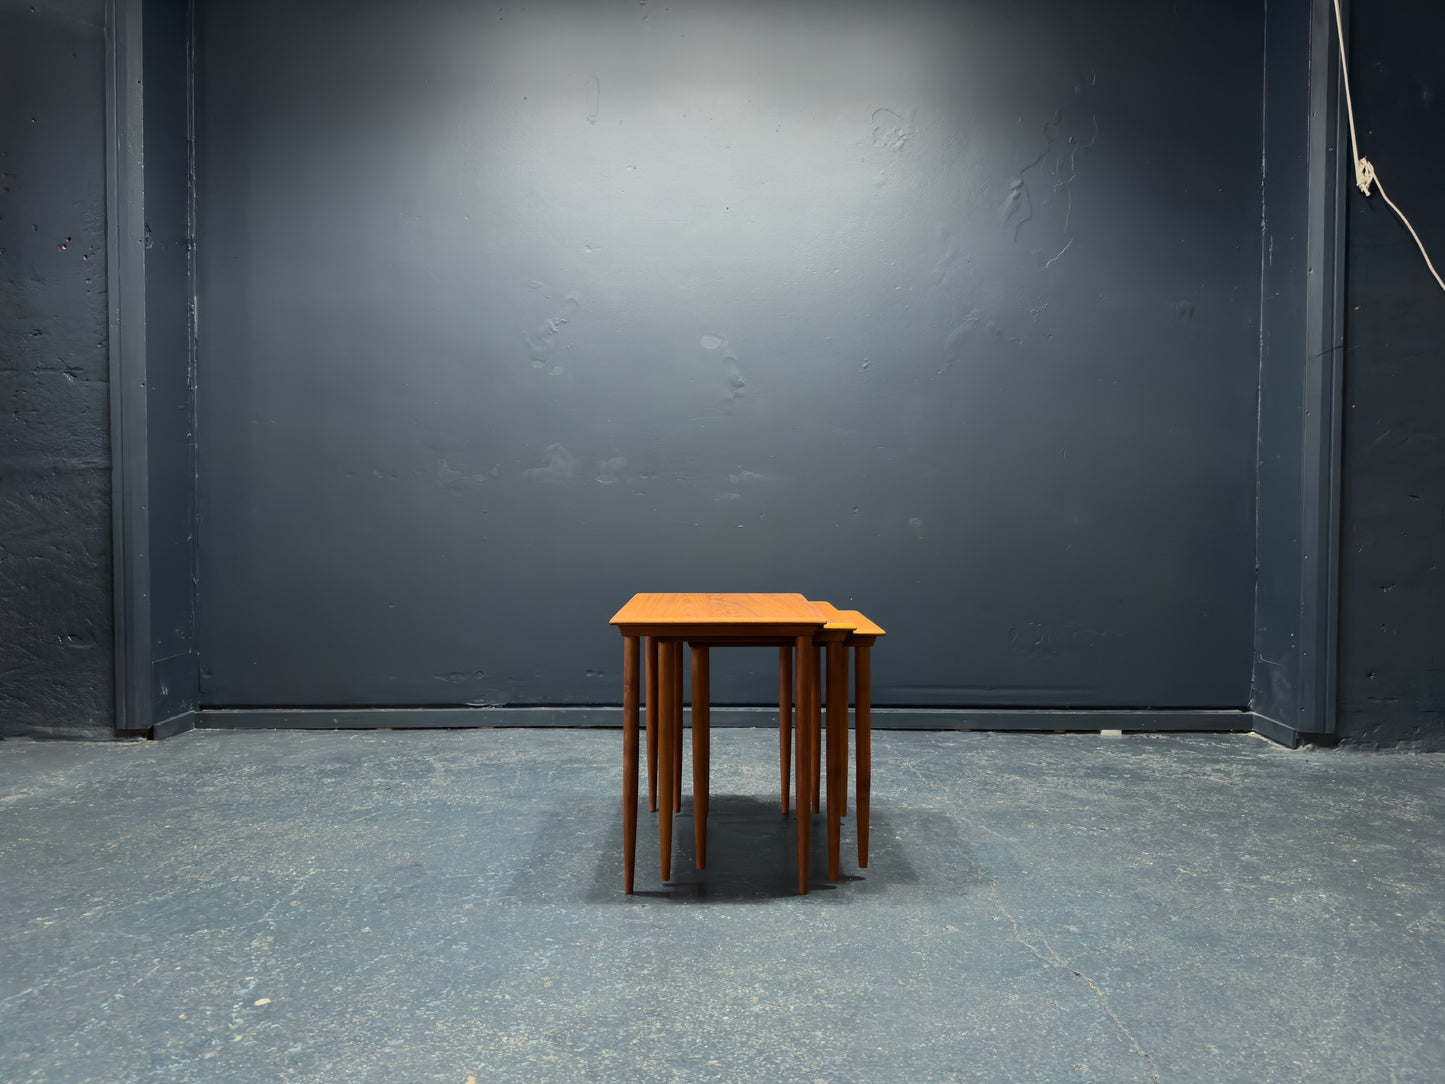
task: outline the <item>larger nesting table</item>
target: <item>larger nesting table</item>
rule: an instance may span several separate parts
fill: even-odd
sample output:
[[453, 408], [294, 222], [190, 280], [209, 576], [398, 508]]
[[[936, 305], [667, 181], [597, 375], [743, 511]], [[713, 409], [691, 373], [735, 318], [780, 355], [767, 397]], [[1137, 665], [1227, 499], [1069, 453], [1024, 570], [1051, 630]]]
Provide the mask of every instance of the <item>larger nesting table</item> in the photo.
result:
[[[624, 888], [633, 893], [638, 795], [640, 636], [658, 642], [658, 747], [659, 795], [672, 795], [675, 760], [672, 744], [680, 732], [681, 645], [687, 641], [741, 645], [792, 637], [796, 652], [797, 705], [818, 702], [813, 642], [829, 619], [799, 594], [680, 594], [644, 593], [635, 595], [611, 620], [624, 637]], [[708, 677], [705, 653], [694, 653], [694, 772], [707, 773]], [[665, 798], [658, 802], [662, 880], [670, 880], [673, 802]], [[798, 892], [807, 893], [810, 820], [801, 801], [797, 823]], [[812, 727], [796, 726], [796, 794], [806, 794], [804, 773], [811, 760]], [[706, 786], [695, 793], [695, 820], [706, 825]]]

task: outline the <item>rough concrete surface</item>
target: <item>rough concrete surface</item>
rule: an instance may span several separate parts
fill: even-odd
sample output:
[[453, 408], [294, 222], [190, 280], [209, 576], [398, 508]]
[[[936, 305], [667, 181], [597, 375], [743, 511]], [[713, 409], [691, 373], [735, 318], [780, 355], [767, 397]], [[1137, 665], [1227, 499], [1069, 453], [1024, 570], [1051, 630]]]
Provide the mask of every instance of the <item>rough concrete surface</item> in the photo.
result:
[[621, 893], [619, 732], [536, 729], [384, 732], [197, 731], [163, 743], [0, 742], [0, 875], [0, 1079], [13, 1082], [540, 1081], [1430, 1081], [1445, 1078], [1445, 827], [1437, 816], [1445, 791], [1439, 758], [1275, 747], [1251, 736], [1098, 736], [889, 732], [875, 735], [872, 863], [858, 870], [851, 817], [844, 827], [844, 881], [828, 884], [818, 819], [811, 894], [793, 894], [793, 822], [777, 811], [776, 737], [765, 730], [715, 731], [708, 870], [693, 869], [691, 799], [676, 824], [675, 883], [659, 882], [655, 815], [641, 812], [636, 896]]
[[99, 0], [0, 0], [0, 237], [0, 735], [111, 737], [115, 727], [112, 623], [111, 476], [106, 260], [105, 143], [106, 5]]

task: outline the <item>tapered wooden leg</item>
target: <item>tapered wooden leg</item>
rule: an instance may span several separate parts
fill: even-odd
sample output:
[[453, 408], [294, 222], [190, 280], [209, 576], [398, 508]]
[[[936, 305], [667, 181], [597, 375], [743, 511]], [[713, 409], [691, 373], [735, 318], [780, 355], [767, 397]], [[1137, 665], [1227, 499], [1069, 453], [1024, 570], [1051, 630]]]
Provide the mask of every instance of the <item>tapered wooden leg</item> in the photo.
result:
[[646, 704], [647, 772], [649, 811], [657, 812], [657, 756], [658, 750], [657, 715], [659, 702], [658, 689], [658, 642], [656, 637], [646, 637]]
[[784, 815], [788, 814], [789, 806], [791, 763], [793, 688], [792, 664], [793, 648], [783, 645], [779, 650], [779, 744], [781, 787], [781, 808]]
[[683, 716], [684, 694], [683, 665], [683, 642], [677, 641], [671, 645], [674, 652], [673, 663], [673, 672], [675, 676], [673, 716], [675, 728], [673, 789], [673, 802], [674, 812], [678, 813], [682, 812], [682, 782], [684, 759], [684, 737]]
[[848, 689], [849, 653], [846, 643], [840, 653], [841, 676], [838, 684], [841, 690], [840, 709], [842, 720], [839, 730], [839, 780], [839, 800], [840, 816], [846, 818], [848, 813], [847, 778], [849, 740], [849, 706]]
[[673, 748], [676, 730], [672, 716], [675, 702], [674, 686], [678, 678], [674, 662], [675, 654], [670, 643], [664, 643], [658, 653], [659, 675], [657, 732], [658, 742], [658, 791], [660, 799], [658, 803], [661, 874], [663, 882], [670, 880], [673, 806], [671, 799], [674, 787], [673, 780], [674, 763]]
[[[799, 894], [807, 894], [809, 877], [810, 821], [807, 797], [809, 789], [808, 773], [810, 766], [811, 727], [800, 717], [794, 728], [797, 746], [795, 758], [796, 783], [795, 792], [797, 797], [796, 808]], [[796, 672], [797, 689], [795, 704], [808, 705], [813, 692], [811, 685], [814, 680], [812, 637], [804, 635], [796, 639]]]
[[870, 717], [871, 675], [870, 647], [857, 646], [855, 660], [856, 671], [855, 682], [856, 742], [857, 769], [856, 784], [856, 821], [860, 869], [868, 867], [869, 818], [871, 783], [871, 721]]
[[699, 869], [705, 868], [706, 860], [709, 783], [709, 649], [705, 646], [693, 646], [692, 651], [692, 737], [695, 843], [697, 865]]
[[827, 816], [829, 881], [838, 882], [840, 875], [841, 796], [845, 781], [844, 746], [840, 731], [846, 726], [847, 704], [846, 645], [841, 641], [832, 641], [827, 646]]
[[624, 694], [623, 773], [624, 889], [627, 894], [633, 894], [638, 806], [639, 684], [639, 645], [637, 637], [624, 636]]
[[812, 696], [809, 702], [809, 725], [812, 731], [810, 746], [809, 788], [811, 811], [815, 814], [820, 813], [820, 767], [823, 735], [821, 726], [823, 683], [823, 654], [821, 645], [816, 645], [810, 649], [813, 661], [812, 674]]

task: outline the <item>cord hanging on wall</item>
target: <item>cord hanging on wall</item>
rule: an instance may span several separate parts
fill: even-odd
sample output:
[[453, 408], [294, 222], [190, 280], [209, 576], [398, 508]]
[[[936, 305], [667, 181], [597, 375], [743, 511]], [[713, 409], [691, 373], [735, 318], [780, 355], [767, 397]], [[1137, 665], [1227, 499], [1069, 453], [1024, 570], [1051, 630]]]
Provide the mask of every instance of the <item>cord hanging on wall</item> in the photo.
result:
[[1352, 155], [1354, 163], [1356, 187], [1367, 197], [1371, 195], [1371, 185], [1378, 187], [1381, 197], [1403, 222], [1418, 246], [1429, 270], [1440, 288], [1445, 291], [1445, 282], [1435, 268], [1418, 234], [1406, 216], [1389, 197], [1369, 160], [1359, 154], [1350, 91], [1340, 4], [1339, 0], [1333, 0], [1341, 60], [1341, 71], [1344, 85], [1350, 131]]

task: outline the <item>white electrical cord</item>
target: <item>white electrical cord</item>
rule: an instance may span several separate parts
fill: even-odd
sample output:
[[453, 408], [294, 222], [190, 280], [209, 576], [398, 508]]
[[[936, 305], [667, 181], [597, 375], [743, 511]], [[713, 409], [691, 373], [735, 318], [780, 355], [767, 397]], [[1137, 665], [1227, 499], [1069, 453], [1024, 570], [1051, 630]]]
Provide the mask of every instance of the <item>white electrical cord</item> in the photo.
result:
[[1435, 268], [1423, 244], [1411, 223], [1389, 197], [1385, 191], [1368, 159], [1359, 155], [1350, 93], [1340, 1], [1333, 0], [1339, 42], [1342, 80], [1344, 85], [1356, 182], [1356, 186], [1367, 197], [1371, 195], [1371, 185], [1377, 186], [1383, 199], [1402, 221], [1418, 246], [1429, 270], [1441, 288], [1445, 291], [1445, 282]]

